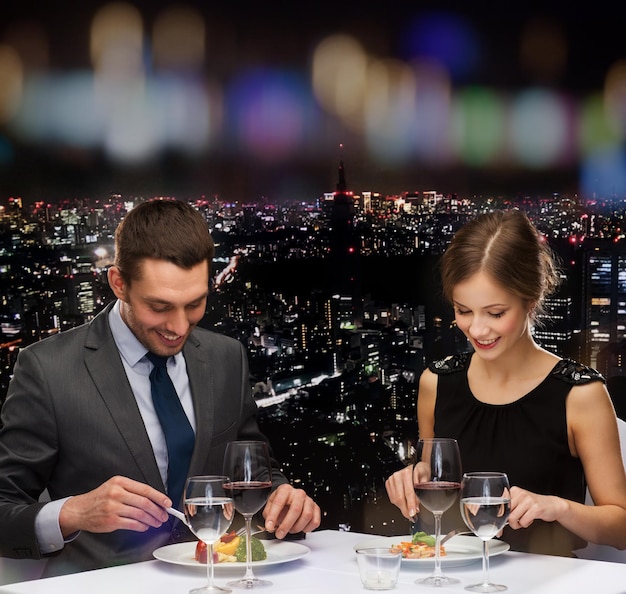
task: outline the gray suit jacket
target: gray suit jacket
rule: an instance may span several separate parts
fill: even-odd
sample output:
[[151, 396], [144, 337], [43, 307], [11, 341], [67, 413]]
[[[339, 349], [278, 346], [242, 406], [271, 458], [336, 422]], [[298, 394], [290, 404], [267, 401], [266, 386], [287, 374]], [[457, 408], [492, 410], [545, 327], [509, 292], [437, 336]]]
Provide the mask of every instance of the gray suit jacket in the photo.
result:
[[[47, 488], [52, 500], [90, 491], [115, 475], [123, 475], [165, 492], [151, 445], [108, 324], [108, 307], [90, 323], [34, 344], [20, 352], [1, 416], [0, 445], [0, 555], [17, 558], [40, 558], [42, 554], [38, 546], [34, 528], [36, 515], [41, 507], [38, 497]], [[255, 420], [257, 408], [252, 396], [245, 350], [239, 341], [196, 327], [183, 349], [195, 410], [197, 433], [189, 474], [221, 474], [225, 447], [228, 441], [239, 439], [264, 439]], [[182, 523], [172, 519], [159, 529], [152, 529], [144, 533], [121, 530], [108, 534], [81, 533], [60, 552], [50, 555], [46, 576], [151, 559], [153, 550], [165, 544], [194, 538]], [[274, 462], [273, 487], [286, 481]]]

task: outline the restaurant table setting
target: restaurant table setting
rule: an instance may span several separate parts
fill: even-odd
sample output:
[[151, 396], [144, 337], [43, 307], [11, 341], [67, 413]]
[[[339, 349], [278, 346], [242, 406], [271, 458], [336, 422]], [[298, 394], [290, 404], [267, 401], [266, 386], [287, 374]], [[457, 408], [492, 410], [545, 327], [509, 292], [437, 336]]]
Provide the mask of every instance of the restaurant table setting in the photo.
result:
[[[362, 585], [356, 559], [356, 549], [398, 543], [406, 537], [382, 537], [377, 535], [329, 530], [321, 530], [308, 534], [304, 540], [294, 541], [266, 540], [267, 559], [254, 565], [254, 573], [271, 581], [272, 585], [262, 589], [268, 593], [310, 593], [347, 594], [367, 592]], [[63, 594], [83, 592], [90, 594], [158, 593], [183, 594], [206, 583], [206, 567], [193, 560], [194, 543], [165, 546], [154, 554], [160, 558], [145, 562], [5, 585], [0, 588], [0, 594]], [[510, 594], [568, 594], [586, 592], [597, 594], [626, 594], [626, 564], [512, 552], [504, 542], [494, 539], [490, 551], [490, 573], [492, 581], [506, 585]], [[417, 579], [428, 577], [434, 568], [432, 559], [402, 560], [397, 584], [391, 592], [465, 592], [464, 587], [482, 580], [482, 542], [475, 536], [458, 535], [448, 541], [442, 564], [446, 574], [458, 579], [459, 583], [441, 587], [428, 586], [415, 583]], [[243, 576], [246, 570], [245, 563], [230, 563], [215, 566], [215, 579], [219, 586]]]

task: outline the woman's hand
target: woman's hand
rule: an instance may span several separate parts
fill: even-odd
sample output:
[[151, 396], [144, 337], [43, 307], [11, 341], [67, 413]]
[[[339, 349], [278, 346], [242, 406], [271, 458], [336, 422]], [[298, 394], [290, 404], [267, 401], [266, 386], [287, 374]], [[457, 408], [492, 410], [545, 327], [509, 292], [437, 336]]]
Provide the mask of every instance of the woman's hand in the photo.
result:
[[399, 508], [403, 516], [412, 521], [414, 521], [416, 515], [419, 511], [419, 502], [414, 490], [413, 475], [413, 466], [411, 465], [403, 469], [392, 474], [387, 480], [385, 484], [386, 490], [390, 501]]
[[567, 501], [559, 497], [553, 496], [539, 495], [515, 486], [511, 488], [511, 510], [508, 521], [511, 528], [516, 529], [529, 527], [536, 519], [551, 522], [558, 520], [567, 510], [568, 505]]
[[415, 493], [414, 485], [428, 479], [429, 475], [428, 469], [422, 461], [415, 465], [410, 465], [390, 476], [387, 480], [385, 484], [388, 496], [391, 502], [399, 508], [403, 516], [412, 521], [419, 512], [419, 501]]

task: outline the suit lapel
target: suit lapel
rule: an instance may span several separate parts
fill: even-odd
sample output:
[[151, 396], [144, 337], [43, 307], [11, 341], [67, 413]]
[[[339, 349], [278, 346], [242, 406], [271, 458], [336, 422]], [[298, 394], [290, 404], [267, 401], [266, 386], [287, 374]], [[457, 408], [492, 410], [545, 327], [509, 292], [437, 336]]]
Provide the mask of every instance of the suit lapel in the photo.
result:
[[196, 440], [189, 471], [189, 475], [202, 473], [210, 447], [213, 430], [214, 408], [214, 399], [210, 396], [213, 392], [213, 380], [211, 370], [210, 352], [202, 348], [197, 338], [192, 333], [183, 349], [194, 407], [196, 419]]
[[145, 482], [159, 490], [165, 491], [155, 458], [151, 443], [144, 427], [143, 420], [125, 372], [118, 350], [109, 328], [107, 316], [110, 306], [92, 320], [86, 341], [85, 364], [101, 397], [105, 403], [116, 426], [126, 443], [131, 454], [145, 477]]

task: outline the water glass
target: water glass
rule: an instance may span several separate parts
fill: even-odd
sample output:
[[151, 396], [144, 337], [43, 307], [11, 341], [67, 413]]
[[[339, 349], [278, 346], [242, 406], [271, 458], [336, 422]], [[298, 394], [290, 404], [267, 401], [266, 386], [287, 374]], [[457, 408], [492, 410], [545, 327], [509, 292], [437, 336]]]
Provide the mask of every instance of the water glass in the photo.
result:
[[361, 581], [365, 589], [374, 590], [387, 590], [395, 588], [398, 579], [402, 556], [402, 551], [384, 547], [380, 548], [363, 548], [356, 550], [357, 561], [359, 569]]

